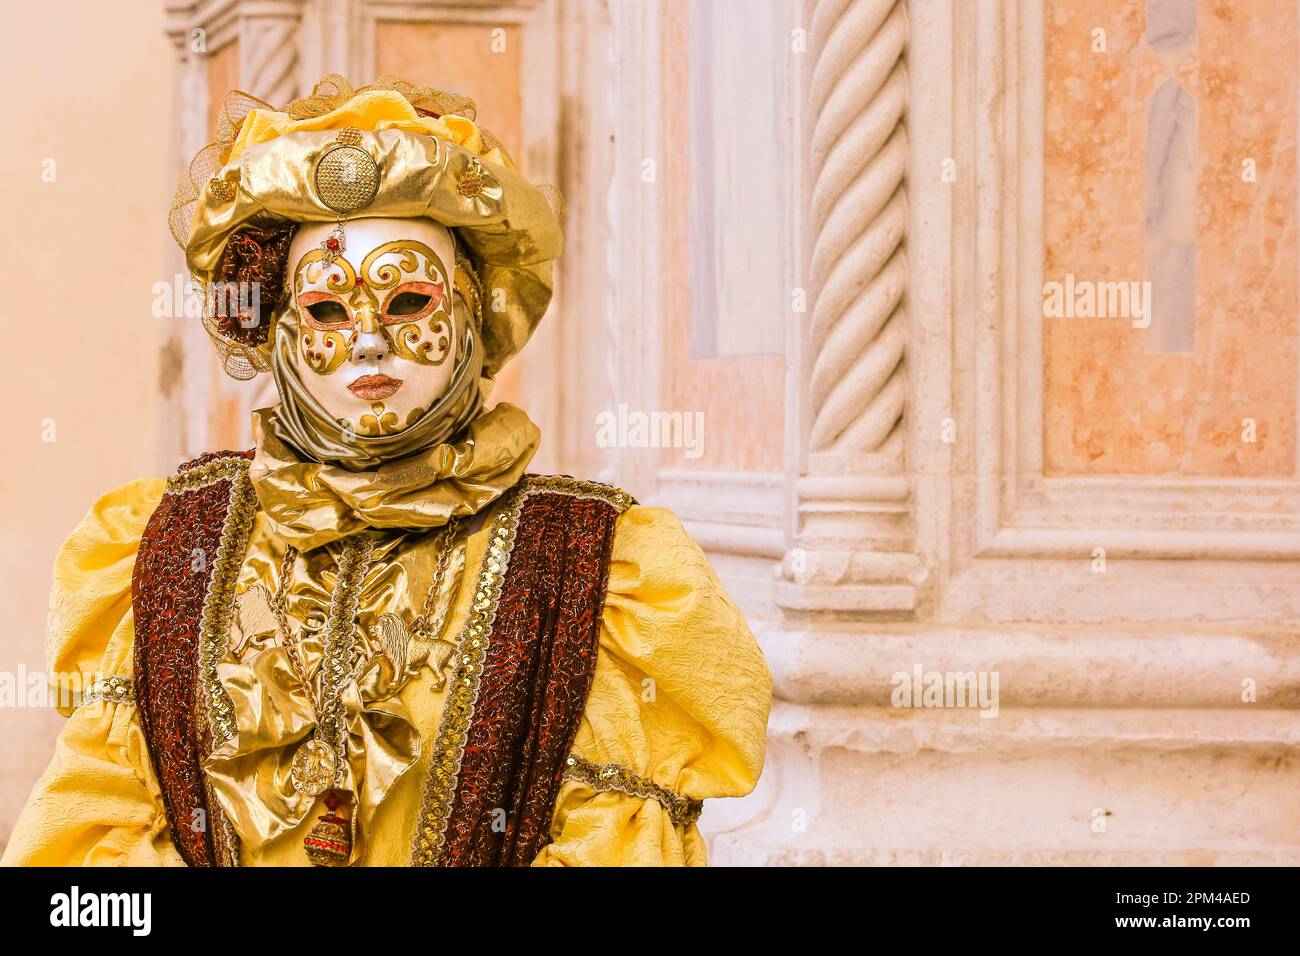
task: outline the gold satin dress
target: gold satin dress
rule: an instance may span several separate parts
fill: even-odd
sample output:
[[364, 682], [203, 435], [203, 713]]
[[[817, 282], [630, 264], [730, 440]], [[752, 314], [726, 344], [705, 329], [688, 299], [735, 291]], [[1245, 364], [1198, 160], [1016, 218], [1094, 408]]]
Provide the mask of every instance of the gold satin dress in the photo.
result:
[[[592, 687], [572, 752], [587, 762], [620, 768], [609, 780], [566, 776], [556, 802], [549, 843], [532, 865], [704, 865], [705, 845], [692, 819], [679, 813], [683, 802], [748, 794], [762, 767], [771, 682], [765, 662], [742, 616], [727, 597], [702, 551], [669, 511], [634, 505], [618, 517]], [[465, 619], [487, 539], [488, 521], [467, 520], [448, 548], [454, 549], [431, 607], [443, 623], [438, 640], [415, 641], [400, 668], [385, 657], [379, 617], [390, 612], [409, 620], [425, 606], [438, 562], [438, 533], [374, 530], [372, 560], [358, 588], [360, 661], [343, 693], [349, 731], [347, 786], [355, 795], [353, 865], [407, 866], [427, 778], [427, 761], [445, 697], [447, 648]], [[322, 798], [301, 795], [288, 782], [292, 754], [313, 728], [312, 701], [287, 664], [286, 649], [264, 604], [280, 588], [286, 545], [260, 511], [238, 578], [235, 621], [217, 674], [235, 706], [238, 732], [204, 762], [215, 793], [240, 838], [241, 865], [309, 866], [302, 842], [324, 809]], [[53, 757], [18, 820], [3, 858], [5, 865], [184, 865], [174, 847], [130, 691], [70, 708]], [[159, 479], [141, 479], [102, 496], [58, 553], [51, 602], [49, 645], [51, 671], [130, 679], [132, 668], [131, 572], [142, 532], [166, 487]], [[297, 627], [303, 664], [311, 675], [320, 664], [319, 624], [330, 603], [340, 541], [305, 550], [289, 568], [283, 608]], [[481, 509], [489, 519], [499, 500]]]

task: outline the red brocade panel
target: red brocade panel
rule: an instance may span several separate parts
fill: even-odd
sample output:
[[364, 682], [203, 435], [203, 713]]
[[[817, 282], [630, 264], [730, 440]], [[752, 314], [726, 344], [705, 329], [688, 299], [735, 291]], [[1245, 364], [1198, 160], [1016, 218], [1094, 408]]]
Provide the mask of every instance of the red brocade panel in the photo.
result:
[[[198, 671], [200, 624], [229, 507], [231, 479], [223, 479], [194, 489], [166, 493], [145, 528], [133, 572], [132, 595], [134, 618], [134, 677], [138, 712], [166, 810], [171, 838], [185, 862], [192, 866], [216, 866], [212, 820], [200, 764], [201, 690]], [[182, 467], [181, 474], [219, 458], [250, 453], [208, 454]]]
[[607, 502], [557, 493], [532, 494], [524, 503], [493, 626], [440, 862], [444, 866], [528, 866], [549, 840], [554, 804], [592, 682], [617, 510]]

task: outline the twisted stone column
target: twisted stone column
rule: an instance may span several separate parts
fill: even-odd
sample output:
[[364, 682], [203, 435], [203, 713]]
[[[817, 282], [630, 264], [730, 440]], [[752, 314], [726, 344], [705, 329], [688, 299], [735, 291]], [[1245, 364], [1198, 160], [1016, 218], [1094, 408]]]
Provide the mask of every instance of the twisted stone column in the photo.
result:
[[818, 293], [812, 319], [812, 345], [815, 356], [809, 389], [813, 418], [809, 447], [814, 452], [883, 452], [901, 467], [902, 445], [896, 433], [903, 412], [905, 387], [902, 368], [905, 317], [900, 309], [907, 272], [902, 250], [907, 212], [903, 183], [907, 159], [906, 133], [902, 125], [906, 108], [906, 78], [903, 60], [907, 26], [903, 3], [890, 0], [852, 3], [848, 0], [825, 0], [816, 7], [811, 33], [817, 56], [809, 97], [814, 119], [810, 151], [813, 183], [810, 218], [815, 237], [810, 276]]
[[914, 613], [924, 569], [914, 554], [910, 486], [905, 467], [906, 346], [907, 340], [905, 235], [907, 219], [905, 184], [908, 150], [905, 125], [907, 18], [904, 0], [819, 0], [814, 8], [809, 37], [812, 60], [807, 95], [809, 141], [807, 222], [812, 238], [808, 277], [816, 301], [801, 343], [806, 382], [800, 398], [804, 428], [801, 475], [796, 487], [795, 547], [787, 553], [779, 602], [788, 610], [904, 616]]

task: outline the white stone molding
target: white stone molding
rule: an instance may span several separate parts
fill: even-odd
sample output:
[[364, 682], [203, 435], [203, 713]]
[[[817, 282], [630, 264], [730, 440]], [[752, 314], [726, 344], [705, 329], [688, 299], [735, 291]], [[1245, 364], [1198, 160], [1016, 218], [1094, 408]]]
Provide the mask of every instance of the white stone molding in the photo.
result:
[[[1292, 821], [1300, 810], [1293, 753], [1300, 728], [1300, 579], [1295, 570], [1298, 489], [1291, 481], [1050, 477], [1042, 469], [1042, 1], [975, 2], [927, 0], [910, 4], [908, 59], [907, 373], [906, 450], [918, 554], [932, 576], [915, 620], [874, 621], [856, 612], [800, 615], [780, 589], [781, 625], [756, 627], [778, 689], [769, 731], [768, 770], [776, 788], [753, 795], [751, 824], [732, 819], [715, 844], [715, 862], [781, 864], [1295, 864], [1300, 852]], [[954, 707], [902, 709], [894, 705], [895, 678], [918, 667], [943, 674], [998, 674], [999, 716]], [[863, 472], [855, 482], [883, 482], [889, 471]], [[1106, 571], [1094, 571], [1097, 547], [1106, 549]]]
[[[178, 312], [163, 339], [163, 366], [170, 369], [163, 378], [173, 384], [161, 394], [162, 410], [156, 472], [169, 475], [180, 462], [212, 449], [209, 412], [221, 372], [212, 354], [210, 341], [199, 322]], [[207, 124], [207, 58], [235, 40], [238, 31], [233, 12], [238, 0], [217, 0], [205, 3], [180, 0], [165, 0], [165, 30], [175, 46], [178, 59], [179, 91], [176, 122], [175, 176], [178, 182], [197, 152], [209, 143]], [[189, 275], [181, 249], [169, 246], [166, 260], [168, 277], [180, 276], [188, 288]]]
[[[610, 73], [646, 77], [643, 83], [610, 83], [603, 98], [613, 144], [613, 165], [607, 197], [608, 220], [606, 334], [612, 344], [606, 366], [609, 386], [605, 410], [613, 411], [621, 403], [646, 413], [661, 408], [661, 350], [662, 325], [660, 320], [662, 171], [665, 164], [662, 148], [663, 105], [660, 97], [662, 8], [659, 0], [646, 0], [636, 3], [611, 2], [608, 59]], [[654, 494], [657, 485], [658, 459], [641, 449], [613, 448], [606, 452], [609, 479], [643, 500]], [[645, 181], [646, 162], [654, 164], [655, 180]]]
[[550, 445], [557, 468], [577, 475], [615, 479], [607, 451], [596, 446], [597, 414], [609, 408], [613, 393], [610, 376], [614, 333], [612, 295], [611, 237], [615, 155], [611, 98], [618, 66], [613, 54], [611, 5], [603, 0], [564, 0], [557, 6], [557, 57], [560, 62], [560, 95], [565, 105], [560, 139], [559, 184], [564, 196], [565, 250], [559, 261], [556, 274], [557, 300], [542, 326], [554, 349], [551, 364], [556, 376], [550, 403], [557, 406], [554, 431], [544, 439], [543, 452]]

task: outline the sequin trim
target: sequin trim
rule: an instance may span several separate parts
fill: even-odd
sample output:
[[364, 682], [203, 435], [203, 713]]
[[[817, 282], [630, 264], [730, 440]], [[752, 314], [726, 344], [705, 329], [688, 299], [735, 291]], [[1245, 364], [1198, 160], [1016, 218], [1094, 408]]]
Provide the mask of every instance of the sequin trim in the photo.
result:
[[616, 764], [597, 764], [575, 754], [567, 758], [564, 779], [577, 781], [598, 791], [615, 791], [631, 796], [655, 800], [666, 810], [675, 825], [683, 827], [694, 825], [698, 820], [703, 808], [703, 801], [687, 798], [668, 788], [659, 785], [626, 768]]
[[439, 858], [454, 797], [461, 759], [476, 701], [488, 639], [515, 536], [525, 495], [513, 494], [507, 505], [493, 520], [469, 615], [457, 642], [451, 679], [430, 764], [429, 779], [417, 826], [411, 863], [416, 866], [434, 866]]
[[101, 701], [134, 705], [135, 701], [134, 683], [130, 677], [110, 677], [95, 680], [81, 696], [77, 706], [86, 706]]
[[527, 476], [507, 495], [504, 505], [491, 522], [488, 546], [483, 556], [469, 614], [457, 640], [451, 682], [431, 757], [428, 782], [417, 822], [411, 861], [413, 866], [436, 866], [440, 858], [455, 797], [463, 752], [475, 710], [490, 637], [524, 504], [532, 494], [556, 493], [604, 501], [620, 514], [636, 502], [622, 489], [565, 476]]
[[[213, 573], [200, 617], [199, 660], [200, 685], [203, 690], [205, 709], [195, 717], [200, 740], [207, 731], [213, 750], [232, 738], [238, 729], [232, 701], [217, 675], [217, 664], [224, 658], [234, 611], [235, 586], [247, 547], [258, 505], [248, 472], [251, 462], [247, 457], [219, 458], [169, 478], [167, 494], [178, 494], [222, 481], [229, 481], [228, 509], [214, 561]], [[239, 839], [221, 806], [206, 774], [201, 774], [213, 831], [213, 850], [219, 866], [233, 867], [239, 866]]]

